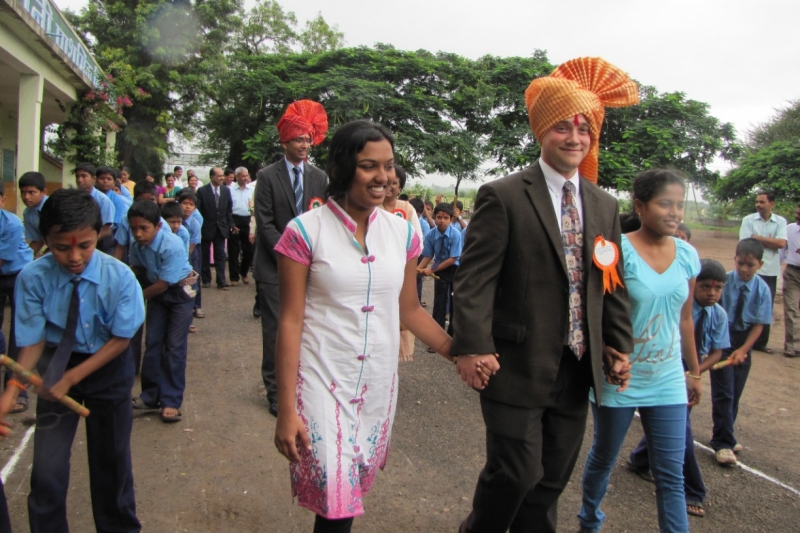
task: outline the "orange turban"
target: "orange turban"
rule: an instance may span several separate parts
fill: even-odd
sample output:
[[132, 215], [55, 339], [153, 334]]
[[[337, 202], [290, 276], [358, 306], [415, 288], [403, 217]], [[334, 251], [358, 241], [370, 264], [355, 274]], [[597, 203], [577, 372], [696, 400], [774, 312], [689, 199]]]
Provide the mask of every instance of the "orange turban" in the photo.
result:
[[629, 78], [626, 73], [602, 59], [585, 57], [567, 61], [555, 69], [549, 76], [535, 79], [531, 83], [525, 92], [525, 98], [531, 130], [539, 142], [548, 131], [559, 122], [579, 114], [584, 114], [589, 124], [591, 143], [589, 152], [579, 166], [580, 175], [596, 183], [598, 176], [599, 137], [604, 116], [604, 107], [623, 107], [639, 103], [637, 84]]
[[277, 124], [280, 142], [284, 143], [307, 134], [312, 138], [312, 145], [318, 145], [324, 140], [328, 129], [327, 115], [322, 105], [310, 100], [300, 100], [292, 103], [288, 106], [284, 114]]

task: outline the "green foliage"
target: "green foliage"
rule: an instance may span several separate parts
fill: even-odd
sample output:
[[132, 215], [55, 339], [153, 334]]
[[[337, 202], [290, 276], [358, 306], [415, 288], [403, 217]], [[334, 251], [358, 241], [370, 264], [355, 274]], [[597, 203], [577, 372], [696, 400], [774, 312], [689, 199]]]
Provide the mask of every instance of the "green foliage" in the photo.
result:
[[800, 99], [790, 102], [788, 106], [778, 110], [775, 116], [770, 120], [757, 126], [748, 132], [748, 146], [754, 150], [768, 147], [778, 141], [790, 141], [800, 139]]
[[730, 171], [724, 180], [719, 181], [714, 193], [722, 200], [733, 200], [751, 195], [756, 188], [766, 189], [775, 193], [776, 197], [792, 202], [800, 202], [800, 137], [792, 141], [777, 141], [764, 148], [746, 153], [739, 161], [738, 167]]

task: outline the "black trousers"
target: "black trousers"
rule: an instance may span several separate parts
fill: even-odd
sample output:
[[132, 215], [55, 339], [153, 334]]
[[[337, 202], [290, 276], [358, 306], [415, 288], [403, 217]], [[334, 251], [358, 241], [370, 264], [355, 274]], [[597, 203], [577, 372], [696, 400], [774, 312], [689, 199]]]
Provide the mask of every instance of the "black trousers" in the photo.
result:
[[453, 283], [457, 267], [452, 266], [435, 273], [440, 279], [434, 279], [434, 300], [432, 312], [432, 316], [442, 329], [445, 329], [445, 322], [449, 312], [449, 318], [450, 324], [447, 329], [448, 333], [452, 335], [453, 311]]
[[473, 501], [473, 509], [467, 520], [467, 533], [491, 533], [556, 532], [558, 498], [569, 481], [581, 448], [588, 410], [588, 390], [592, 379], [590, 357], [588, 351], [579, 362], [571, 350], [565, 347], [562, 354], [559, 370], [547, 404], [531, 409], [521, 408], [481, 398], [481, 406], [487, 429], [486, 443], [487, 461], [479, 477]]
[[279, 285], [261, 282], [257, 282], [257, 295], [259, 307], [261, 311], [262, 341], [262, 364], [261, 371], [266, 390], [268, 400], [274, 402], [277, 398], [277, 390], [275, 368], [275, 357], [278, 325], [279, 303]]
[[248, 276], [249, 270], [252, 263], [254, 251], [254, 244], [250, 242], [249, 238], [250, 224], [250, 217], [233, 215], [235, 226], [239, 230], [238, 234], [231, 234], [228, 239], [228, 256], [230, 281], [239, 281], [240, 277], [245, 278]]
[[225, 271], [225, 238], [218, 229], [213, 239], [201, 239], [202, 259], [201, 278], [203, 284], [211, 284], [211, 246], [213, 243], [214, 251], [214, 265], [216, 273], [216, 283], [219, 288], [227, 283]]
[[[130, 444], [132, 425], [132, 407], [130, 398], [133, 370], [130, 352], [126, 349], [123, 353], [70, 389], [68, 394], [92, 412], [85, 420], [90, 488], [94, 521], [97, 533], [139, 533], [141, 527], [136, 515]], [[31, 474], [31, 490], [28, 500], [29, 521], [31, 533], [62, 533], [68, 531], [67, 518], [67, 494], [69, 486], [71, 450], [80, 417], [58, 402], [50, 402], [40, 398], [37, 402], [33, 462]], [[84, 360], [90, 355], [73, 353], [68, 364], [69, 369]], [[40, 360], [40, 372], [47, 365]]]
[[[752, 348], [761, 351], [762, 351], [766, 348], [769, 341], [770, 331], [770, 324], [765, 324], [759, 337]], [[777, 286], [777, 276], [765, 276], [758, 274], [767, 284], [770, 290], [772, 303], [773, 309]]]

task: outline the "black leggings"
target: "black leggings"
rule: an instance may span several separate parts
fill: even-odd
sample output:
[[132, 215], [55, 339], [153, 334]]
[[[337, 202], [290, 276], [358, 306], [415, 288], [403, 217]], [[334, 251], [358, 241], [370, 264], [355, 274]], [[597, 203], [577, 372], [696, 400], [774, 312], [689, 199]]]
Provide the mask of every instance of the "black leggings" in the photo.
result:
[[353, 522], [353, 517], [342, 519], [328, 519], [317, 514], [316, 516], [313, 533], [350, 533]]

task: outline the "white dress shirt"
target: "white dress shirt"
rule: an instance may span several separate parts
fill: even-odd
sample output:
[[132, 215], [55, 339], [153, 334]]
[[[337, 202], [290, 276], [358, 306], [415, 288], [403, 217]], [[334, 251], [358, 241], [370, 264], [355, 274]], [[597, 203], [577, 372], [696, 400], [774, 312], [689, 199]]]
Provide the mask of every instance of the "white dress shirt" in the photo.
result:
[[563, 233], [561, 217], [562, 213], [563, 187], [566, 181], [570, 181], [574, 187], [574, 200], [578, 212], [582, 231], [583, 229], [583, 215], [582, 202], [580, 194], [580, 183], [579, 174], [577, 170], [571, 178], [567, 180], [540, 157], [539, 162], [546, 181], [547, 186], [553, 206], [559, 231]]

